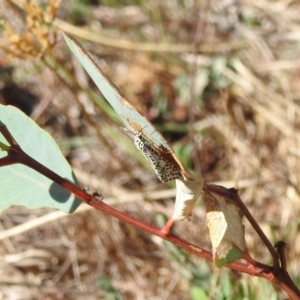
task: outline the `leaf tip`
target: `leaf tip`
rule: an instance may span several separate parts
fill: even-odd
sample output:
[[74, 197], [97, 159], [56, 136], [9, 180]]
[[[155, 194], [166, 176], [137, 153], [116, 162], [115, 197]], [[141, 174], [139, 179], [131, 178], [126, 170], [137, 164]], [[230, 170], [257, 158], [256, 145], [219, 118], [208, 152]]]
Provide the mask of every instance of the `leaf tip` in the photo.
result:
[[204, 179], [197, 179], [193, 180], [181, 178], [176, 179], [176, 195], [175, 206], [174, 211], [172, 217], [175, 220], [179, 220], [190, 219], [192, 214], [192, 210], [202, 191], [204, 182]]

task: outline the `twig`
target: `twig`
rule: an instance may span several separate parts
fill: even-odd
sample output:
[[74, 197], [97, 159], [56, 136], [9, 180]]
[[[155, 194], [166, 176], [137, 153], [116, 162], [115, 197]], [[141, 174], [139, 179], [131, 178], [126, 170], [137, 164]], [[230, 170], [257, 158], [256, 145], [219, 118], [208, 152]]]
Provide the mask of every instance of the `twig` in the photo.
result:
[[[170, 235], [166, 236], [161, 233], [160, 229], [153, 226], [117, 210], [101, 201], [72, 183], [63, 178], [35, 160], [25, 153], [17, 143], [5, 125], [0, 120], [0, 131], [10, 144], [10, 148], [6, 157], [0, 159], [0, 166], [2, 166], [19, 163], [23, 164], [35, 170], [65, 188], [77, 197], [92, 207], [138, 228], [149, 233], [156, 235], [188, 251], [209, 261], [212, 261], [213, 257], [211, 252], [190, 243], [175, 236]], [[228, 265], [229, 268], [249, 274], [267, 278], [268, 280], [272, 280], [273, 276], [269, 271], [269, 266], [264, 265], [266, 272], [262, 269], [237, 262], [233, 263]]]
[[[212, 261], [213, 257], [211, 252], [190, 243], [189, 242], [172, 235], [165, 236], [161, 233], [160, 229], [130, 216], [125, 213], [121, 212], [99, 200], [77, 186], [61, 177], [26, 154], [17, 143], [10, 133], [6, 126], [0, 121], [0, 131], [10, 144], [7, 156], [0, 159], [0, 166], [2, 166], [19, 163], [23, 164], [37, 171], [65, 188], [75, 195], [75, 196], [94, 208], [114, 217], [122, 221], [132, 225], [144, 231], [158, 236], [182, 248], [191, 253], [210, 261]], [[262, 277], [280, 286], [293, 300], [300, 299], [300, 293], [299, 291], [289, 276], [287, 272], [283, 272], [267, 265], [261, 264], [258, 266], [236, 262], [226, 265], [230, 269], [256, 276]], [[234, 201], [238, 198], [237, 193], [230, 193], [231, 190], [227, 190], [226, 197], [228, 197]], [[205, 184], [205, 188], [210, 190], [212, 192], [218, 192], [218, 188], [215, 186]]]
[[285, 252], [286, 243], [282, 241], [278, 241], [274, 246], [279, 255], [281, 265], [281, 269], [285, 272], [287, 272], [287, 266]]

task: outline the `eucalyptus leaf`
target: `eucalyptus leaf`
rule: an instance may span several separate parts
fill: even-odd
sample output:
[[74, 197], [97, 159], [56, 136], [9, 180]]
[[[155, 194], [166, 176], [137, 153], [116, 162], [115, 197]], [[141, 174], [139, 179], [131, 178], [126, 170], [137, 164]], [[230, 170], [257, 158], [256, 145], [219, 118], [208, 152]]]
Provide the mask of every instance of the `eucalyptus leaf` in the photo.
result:
[[[15, 165], [4, 166], [0, 168], [0, 180], [1, 184], [0, 203], [0, 213], [12, 205], [21, 205], [30, 209], [34, 209], [44, 207], [59, 209], [67, 213], [73, 212], [79, 205], [81, 201], [77, 199], [68, 191], [44, 176], [32, 169], [21, 164], [13, 164]], [[0, 104], [0, 120], [6, 125], [10, 132], [23, 150], [23, 151], [42, 164], [74, 184], [78, 184], [74, 174], [70, 166], [62, 154], [58, 146], [52, 137], [47, 132], [43, 130], [31, 119], [18, 109], [12, 106], [5, 106]], [[0, 141], [8, 146], [8, 143], [1, 134]], [[0, 151], [0, 159], [8, 154], [4, 151]]]
[[136, 109], [121, 93], [102, 72], [90, 56], [75, 38], [63, 33], [65, 41], [73, 53], [91, 77], [105, 98], [109, 102], [121, 119], [124, 125], [125, 132], [134, 139], [134, 144], [141, 152], [152, 167], [160, 180], [164, 183], [170, 180], [176, 179], [177, 192], [175, 208], [173, 214], [162, 231], [163, 234], [168, 234], [174, 220], [178, 220], [189, 219], [193, 207], [196, 201], [199, 197], [203, 187], [203, 179], [195, 178], [189, 171], [185, 169], [183, 165], [165, 139], [147, 119], [139, 113]]

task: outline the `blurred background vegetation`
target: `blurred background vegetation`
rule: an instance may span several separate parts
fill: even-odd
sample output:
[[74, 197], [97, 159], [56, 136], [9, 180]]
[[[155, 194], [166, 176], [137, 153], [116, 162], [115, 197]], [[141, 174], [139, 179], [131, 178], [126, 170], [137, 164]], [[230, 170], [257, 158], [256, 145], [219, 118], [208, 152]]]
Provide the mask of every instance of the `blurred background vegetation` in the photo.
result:
[[[300, 184], [300, 57], [300, 2], [291, 0], [263, 1], [238, 0], [184, 1], [135, 0], [130, 1], [100, 0], [1, 0], [0, 5], [0, 103], [14, 105], [20, 108], [56, 139], [83, 186], [102, 193], [106, 201], [131, 215], [160, 226], [171, 213], [174, 202], [174, 184], [164, 185], [159, 183], [154, 173], [126, 135], [120, 129], [120, 124], [112, 110], [67, 48], [60, 33], [62, 29], [78, 38], [93, 56], [105, 74], [118, 86], [137, 109], [149, 119], [168, 140], [186, 167], [210, 182], [238, 188], [243, 200], [272, 242], [283, 240], [287, 243], [288, 270], [296, 283], [300, 284], [299, 188]], [[47, 209], [31, 211], [21, 207], [11, 207], [1, 215], [0, 272], [0, 299], [283, 299], [284, 295], [263, 279], [246, 276], [223, 268], [219, 270], [202, 259], [190, 255], [168, 243], [82, 205], [75, 215], [56, 214]], [[211, 248], [205, 221], [205, 210], [200, 200], [195, 208], [191, 222], [177, 222], [173, 231], [179, 236], [202, 247]], [[269, 254], [246, 222], [246, 239], [251, 255], [263, 263], [271, 263]], [[28, 228], [23, 225], [32, 220], [40, 220], [39, 224]]]

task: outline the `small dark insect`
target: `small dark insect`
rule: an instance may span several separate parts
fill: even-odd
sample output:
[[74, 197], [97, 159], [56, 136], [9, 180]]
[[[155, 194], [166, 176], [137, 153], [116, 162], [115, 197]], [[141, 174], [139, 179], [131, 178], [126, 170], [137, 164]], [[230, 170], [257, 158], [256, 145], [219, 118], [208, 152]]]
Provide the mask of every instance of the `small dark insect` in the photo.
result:
[[92, 196], [97, 199], [97, 200], [102, 201], [104, 198], [102, 194], [97, 192], [95, 192], [91, 194], [93, 195]]

